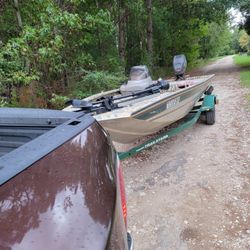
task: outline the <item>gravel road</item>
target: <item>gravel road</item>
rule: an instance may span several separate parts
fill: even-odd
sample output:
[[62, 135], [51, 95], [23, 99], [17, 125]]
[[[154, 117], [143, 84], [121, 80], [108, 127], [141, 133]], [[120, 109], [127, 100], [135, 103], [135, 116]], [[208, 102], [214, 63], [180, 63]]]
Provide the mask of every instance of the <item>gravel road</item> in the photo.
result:
[[239, 84], [239, 68], [233, 64], [232, 56], [229, 56], [219, 60], [193, 73], [198, 75], [216, 73], [213, 83], [220, 102], [216, 107], [216, 124], [211, 127], [200, 122], [193, 127], [139, 155], [123, 162], [124, 172], [127, 190], [129, 228], [134, 238], [136, 250], [187, 249], [250, 249], [250, 109], [245, 98], [246, 89], [241, 88]]

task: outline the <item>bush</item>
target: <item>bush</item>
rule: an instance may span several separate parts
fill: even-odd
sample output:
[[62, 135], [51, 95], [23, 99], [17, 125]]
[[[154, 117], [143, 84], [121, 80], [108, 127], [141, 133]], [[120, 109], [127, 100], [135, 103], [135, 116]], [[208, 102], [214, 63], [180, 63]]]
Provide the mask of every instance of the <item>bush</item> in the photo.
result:
[[50, 103], [52, 107], [52, 108], [59, 109], [61, 109], [65, 107], [65, 102], [70, 99], [66, 96], [64, 96], [53, 94], [53, 96], [51, 100], [50, 99]]
[[6, 107], [8, 104], [6, 99], [1, 97], [0, 98], [0, 107]]
[[120, 73], [112, 74], [108, 72], [104, 71], [92, 71], [94, 72], [89, 72], [84, 76], [82, 78], [78, 83], [76, 89], [73, 93], [74, 97], [80, 98], [84, 98], [86, 97], [100, 92], [118, 88], [121, 84], [126, 79], [124, 75], [125, 74]]

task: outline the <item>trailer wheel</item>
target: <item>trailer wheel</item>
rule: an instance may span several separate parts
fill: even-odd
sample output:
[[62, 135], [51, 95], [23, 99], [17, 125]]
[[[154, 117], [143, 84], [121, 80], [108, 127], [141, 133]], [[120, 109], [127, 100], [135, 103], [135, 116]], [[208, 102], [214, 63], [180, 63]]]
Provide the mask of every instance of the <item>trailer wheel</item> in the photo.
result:
[[215, 122], [215, 107], [214, 109], [206, 112], [205, 113], [206, 124], [211, 125], [213, 125]]
[[213, 86], [209, 86], [207, 90], [206, 90], [204, 94], [207, 95], [211, 95], [214, 89]]

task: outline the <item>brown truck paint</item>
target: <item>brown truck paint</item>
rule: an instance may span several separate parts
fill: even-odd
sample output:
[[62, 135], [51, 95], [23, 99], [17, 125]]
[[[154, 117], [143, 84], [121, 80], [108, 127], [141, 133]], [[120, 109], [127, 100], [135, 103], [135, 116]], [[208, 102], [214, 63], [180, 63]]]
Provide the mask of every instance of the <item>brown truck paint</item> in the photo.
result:
[[[116, 188], [116, 179], [110, 151], [110, 147], [107, 146], [108, 142], [106, 137], [96, 123], [49, 154], [1, 186], [0, 191], [0, 250], [6, 250], [13, 249], [24, 250], [35, 249], [33, 250], [80, 249], [90, 249], [94, 250], [105, 249], [108, 240], [110, 236], [112, 221], [116, 216], [114, 211], [120, 213], [115, 207], [117, 197]], [[124, 247], [117, 246], [117, 250]], [[117, 227], [113, 224], [112, 228]]]

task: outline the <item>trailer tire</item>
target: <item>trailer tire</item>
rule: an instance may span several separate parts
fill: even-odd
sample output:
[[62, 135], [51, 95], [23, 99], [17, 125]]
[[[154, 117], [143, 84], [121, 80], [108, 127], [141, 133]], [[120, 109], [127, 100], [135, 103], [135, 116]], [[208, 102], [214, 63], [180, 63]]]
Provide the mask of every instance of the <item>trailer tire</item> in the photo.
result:
[[206, 90], [204, 94], [207, 95], [211, 95], [214, 89], [214, 87], [213, 86], [209, 86], [207, 90]]
[[214, 109], [206, 112], [205, 113], [206, 124], [209, 125], [213, 125], [215, 122], [215, 107]]

